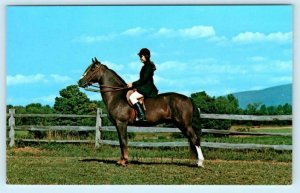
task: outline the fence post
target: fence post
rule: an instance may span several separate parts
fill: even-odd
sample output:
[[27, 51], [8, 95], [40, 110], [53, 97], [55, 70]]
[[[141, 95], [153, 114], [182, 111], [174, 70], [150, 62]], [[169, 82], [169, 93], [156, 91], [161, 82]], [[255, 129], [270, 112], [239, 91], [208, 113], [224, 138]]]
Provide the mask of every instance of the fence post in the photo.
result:
[[102, 126], [102, 118], [101, 120], [102, 113], [102, 109], [98, 108], [97, 109], [96, 122], [95, 141], [95, 147], [98, 148], [100, 147], [101, 139], [101, 134], [100, 129]]
[[9, 134], [10, 141], [9, 146], [12, 147], [15, 145], [15, 116], [14, 118], [15, 113], [15, 109], [9, 109], [9, 114], [10, 116], [9, 121], [9, 125], [10, 129]]

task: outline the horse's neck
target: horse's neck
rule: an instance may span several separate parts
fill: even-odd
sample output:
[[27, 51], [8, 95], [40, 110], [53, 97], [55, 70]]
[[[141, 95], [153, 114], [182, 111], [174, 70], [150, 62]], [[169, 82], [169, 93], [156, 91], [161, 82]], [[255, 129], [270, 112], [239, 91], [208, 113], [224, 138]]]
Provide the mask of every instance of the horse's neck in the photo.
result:
[[121, 88], [126, 86], [126, 85], [123, 80], [110, 70], [108, 68], [107, 71], [106, 71], [104, 76], [102, 77], [101, 81], [103, 85], [117, 87], [121, 87]]
[[[114, 91], [112, 92], [101, 92], [101, 95], [104, 102], [108, 109], [112, 104], [125, 101], [125, 96], [124, 91]], [[115, 76], [113, 72], [109, 71], [108, 71], [104, 74], [106, 75], [102, 77], [100, 82], [98, 83], [101, 85], [103, 85], [115, 87], [123, 87], [127, 86], [123, 83], [124, 82]], [[114, 90], [109, 88], [108, 88], [108, 90]], [[105, 89], [104, 87], [103, 89]]]

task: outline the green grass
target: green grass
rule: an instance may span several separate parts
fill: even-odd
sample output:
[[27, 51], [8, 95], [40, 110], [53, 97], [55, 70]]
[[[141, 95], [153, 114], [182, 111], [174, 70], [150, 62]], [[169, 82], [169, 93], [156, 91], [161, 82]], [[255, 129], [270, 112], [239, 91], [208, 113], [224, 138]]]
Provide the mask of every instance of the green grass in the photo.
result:
[[211, 135], [207, 135], [203, 137], [202, 136], [202, 141], [210, 142], [229, 143], [247, 143], [260, 144], [279, 145], [292, 145], [292, 137], [290, 136], [254, 136], [256, 137], [250, 136], [237, 136], [219, 137], [215, 137]]
[[270, 133], [292, 133], [292, 126], [248, 126], [238, 125], [240, 126], [235, 125], [237, 126], [232, 126], [230, 130], [237, 131], [246, 131], [244, 130], [251, 132]]
[[271, 133], [289, 133], [291, 134], [292, 132], [292, 128], [290, 127], [276, 127], [278, 128], [274, 127], [276, 128], [272, 127], [264, 127], [260, 128], [251, 128], [250, 131], [252, 132], [256, 132]]
[[291, 184], [291, 164], [287, 163], [261, 162], [243, 162], [221, 161], [206, 161], [206, 168], [200, 168], [190, 167], [188, 164], [160, 163], [144, 161], [131, 163], [128, 167], [119, 167], [115, 165], [114, 160], [90, 159], [79, 157], [8, 157], [9, 160], [7, 173], [9, 184], [211, 184], [247, 184], [251, 185], [272, 184]]
[[[94, 157], [109, 158], [113, 157], [117, 159], [120, 155], [120, 149], [118, 146], [114, 146], [104, 145], [97, 149], [91, 144], [65, 144], [45, 143], [40, 145], [29, 147], [39, 151], [37, 153], [20, 148], [21, 152], [14, 148], [8, 149], [7, 154], [12, 156], [16, 155], [21, 156], [45, 156], [54, 157], [58, 156], [65, 157]], [[223, 149], [205, 148], [203, 147], [202, 149], [205, 159], [212, 160], [219, 159], [223, 160], [227, 160], [262, 161], [269, 161], [292, 162], [292, 156], [291, 151], [278, 151], [269, 149], [257, 150], [237, 150]], [[130, 159], [137, 160], [143, 158], [151, 158], [190, 159], [190, 152], [189, 147], [171, 147], [151, 148], [147, 148], [129, 147], [129, 153]]]
[[15, 137], [18, 138], [25, 139], [23, 138], [28, 138], [29, 136], [29, 132], [27, 131], [15, 131]]
[[257, 150], [239, 151], [203, 148], [203, 152], [206, 159], [205, 164], [205, 168], [194, 167], [195, 161], [189, 159], [189, 148], [129, 148], [129, 163], [128, 167], [121, 167], [114, 165], [120, 155], [120, 151], [118, 147], [104, 146], [96, 150], [93, 145], [74, 145], [50, 144], [37, 146], [18, 148], [11, 148], [7, 150], [7, 179], [9, 184], [258, 184], [291, 184], [292, 180], [292, 166], [291, 164], [292, 156], [290, 151]]
[[[258, 144], [279, 145], [292, 145], [292, 137], [290, 136], [248, 136], [240, 136], [242, 135], [234, 136], [235, 135], [229, 136], [215, 137], [214, 135], [210, 134], [205, 134], [201, 136], [201, 142], [208, 142], [229, 143], [237, 143], [235, 144], [242, 143], [251, 143]], [[179, 138], [179, 137], [175, 139], [171, 137], [166, 134], [161, 136], [160, 138], [157, 134], [153, 135], [146, 134], [147, 137], [142, 138], [142, 134], [139, 135], [134, 139], [129, 139], [129, 141], [133, 141], [154, 142], [159, 142], [180, 141], [188, 141], [186, 140], [188, 139], [183, 136]]]
[[[188, 147], [141, 148], [133, 147], [129, 147], [129, 163], [128, 167], [119, 167], [115, 164], [120, 156], [120, 148], [104, 145], [97, 149], [91, 144], [66, 144], [46, 143], [36, 144], [24, 143], [19, 141], [16, 148], [7, 148], [7, 183], [10, 184], [210, 184], [235, 184], [264, 185], [275, 184], [286, 185], [292, 183], [292, 151], [280, 151], [268, 149], [258, 150], [237, 150], [206, 148], [202, 148], [205, 159], [205, 168], [194, 167], [195, 161], [190, 159], [190, 152]], [[275, 144], [292, 145], [292, 137], [264, 136], [230, 136], [218, 137], [206, 134], [201, 137], [201, 142], [238, 143]], [[188, 139], [168, 134], [151, 134], [137, 134], [128, 141], [150, 141], [154, 142], [173, 141], [185, 141]], [[284, 128], [274, 127], [264, 127], [262, 128], [250, 128], [250, 131], [280, 133], [287, 133], [291, 132], [291, 127]], [[29, 133], [18, 131], [17, 137], [24, 138]]]

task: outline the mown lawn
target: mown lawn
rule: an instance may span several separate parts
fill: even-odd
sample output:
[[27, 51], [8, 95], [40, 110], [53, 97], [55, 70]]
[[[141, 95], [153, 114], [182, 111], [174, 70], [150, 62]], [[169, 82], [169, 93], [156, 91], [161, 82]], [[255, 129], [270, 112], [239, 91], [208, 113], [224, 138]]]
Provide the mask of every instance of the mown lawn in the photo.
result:
[[258, 151], [256, 150], [242, 151], [203, 149], [204, 155], [206, 157], [205, 168], [194, 167], [194, 163], [189, 160], [189, 152], [188, 148], [145, 148], [141, 149], [137, 148], [130, 148], [130, 161], [128, 167], [120, 167], [115, 164], [118, 159], [119, 153], [119, 147], [102, 146], [100, 149], [96, 149], [91, 145], [67, 145], [45, 144], [40, 146], [36, 146], [19, 148], [12, 148], [7, 150], [7, 183], [10, 184], [210, 184], [249, 184], [262, 185], [277, 184], [286, 185], [292, 183], [292, 173], [291, 152], [287, 151], [279, 151], [268, 150]]

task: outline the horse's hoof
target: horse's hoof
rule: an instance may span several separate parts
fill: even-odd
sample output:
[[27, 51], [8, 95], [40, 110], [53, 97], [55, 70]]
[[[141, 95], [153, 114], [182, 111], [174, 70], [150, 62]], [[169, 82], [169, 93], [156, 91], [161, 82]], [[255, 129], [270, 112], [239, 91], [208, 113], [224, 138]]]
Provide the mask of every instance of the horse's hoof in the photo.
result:
[[125, 167], [127, 166], [127, 161], [125, 160], [119, 160], [117, 163], [117, 165]]
[[199, 167], [200, 167], [204, 168], [203, 161], [204, 160], [198, 160], [197, 165]]

